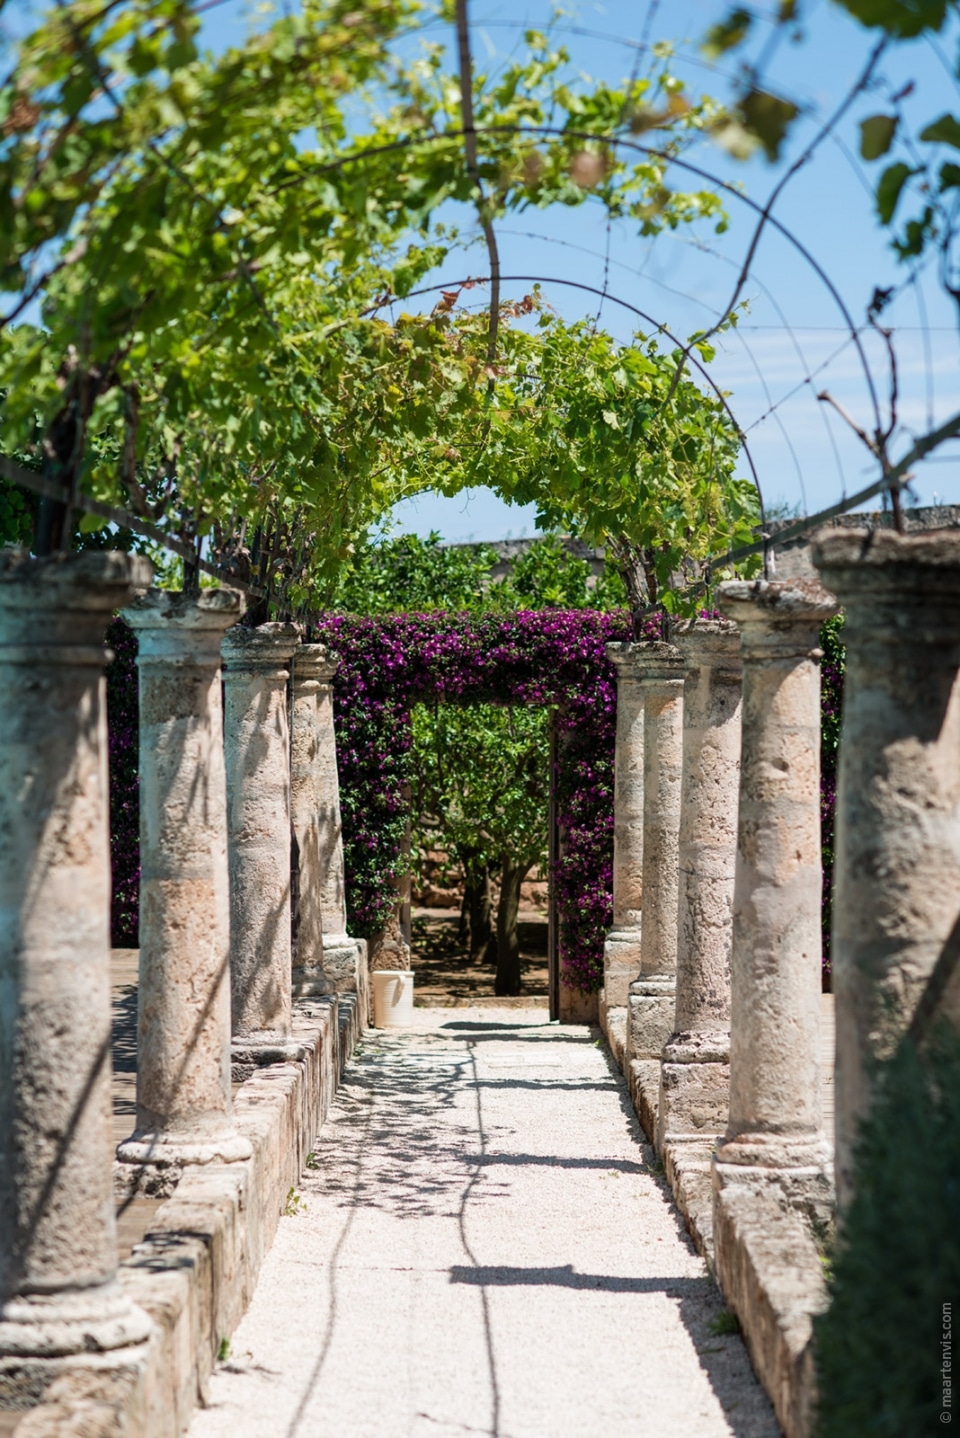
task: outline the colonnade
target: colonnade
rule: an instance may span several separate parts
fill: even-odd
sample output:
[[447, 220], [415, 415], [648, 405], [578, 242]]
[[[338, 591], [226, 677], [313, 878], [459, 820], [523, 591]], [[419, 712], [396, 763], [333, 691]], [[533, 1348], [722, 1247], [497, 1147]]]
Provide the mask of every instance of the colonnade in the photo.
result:
[[[104, 630], [119, 607], [139, 634], [142, 900], [136, 1130], [117, 1156], [133, 1165], [241, 1163], [250, 1151], [232, 1116], [230, 1061], [266, 1062], [295, 1053], [292, 998], [361, 990], [364, 948], [347, 936], [331, 693], [336, 658], [288, 624], [239, 627], [240, 595], [225, 589], [188, 597], [149, 590], [150, 566], [137, 556], [91, 553], [36, 559], [0, 552], [0, 1396], [41, 1390], [49, 1367], [92, 1354], [117, 1365], [147, 1342], [151, 1324], [117, 1284], [110, 1090], [109, 883]], [[719, 617], [675, 625], [669, 643], [616, 646], [621, 701], [617, 734], [614, 925], [606, 952], [606, 1007], [627, 1013], [626, 1059], [642, 1118], [671, 1171], [703, 1152], [715, 1203], [751, 1184], [802, 1212], [822, 1203], [834, 1167], [841, 1204], [850, 1198], [857, 1123], [870, 1102], [875, 1067], [905, 1030], [958, 917], [960, 883], [960, 533], [824, 532], [812, 546], [820, 580], [731, 581], [718, 589]], [[819, 626], [843, 604], [847, 666], [837, 808], [833, 952], [837, 1034], [835, 1165], [824, 1144], [820, 1090]], [[941, 995], [941, 1012], [960, 1023], [960, 982]]]
[[[0, 556], [0, 1397], [41, 1392], [56, 1366], [97, 1355], [115, 1368], [150, 1338], [151, 1322], [124, 1295], [117, 1281], [110, 1076], [110, 889], [104, 634], [112, 614], [120, 608], [139, 638], [141, 890], [136, 1128], [116, 1153], [127, 1164], [166, 1166], [245, 1161], [252, 1151], [232, 1115], [231, 1060], [269, 1062], [292, 1054], [292, 994], [349, 993], [362, 987], [364, 944], [346, 937], [338, 791], [330, 687], [337, 660], [320, 645], [301, 645], [297, 625], [239, 626], [240, 593], [220, 588], [189, 596], [150, 589], [151, 565], [139, 556], [93, 552], [34, 559], [6, 550]], [[291, 930], [291, 853], [296, 857], [299, 901], [295, 970]], [[335, 963], [328, 968], [322, 930], [330, 921]]]
[[[697, 619], [674, 625], [670, 644], [617, 645], [615, 655], [630, 722], [618, 729], [617, 772], [645, 773], [643, 794], [634, 785], [614, 835], [643, 865], [615, 863], [615, 880], [629, 879], [630, 895], [614, 894], [614, 912], [634, 914], [636, 969], [627, 979], [631, 1012], [624, 1062], [642, 1121], [672, 1172], [697, 1148], [716, 1197], [730, 1184], [770, 1186], [797, 1211], [822, 1213], [835, 1173], [841, 1207], [849, 1198], [858, 1121], [869, 1103], [876, 1060], [890, 1053], [907, 1026], [960, 907], [960, 535], [827, 530], [812, 545], [820, 579], [730, 581], [718, 587], [719, 619]], [[828, 1149], [822, 1125], [820, 1060], [821, 924], [819, 628], [842, 605], [845, 612], [846, 675], [836, 823], [833, 964], [837, 1043], [835, 1156]], [[672, 1031], [661, 1038], [648, 1016], [667, 994], [675, 972]], [[683, 709], [679, 787], [666, 781], [651, 756], [669, 755], [668, 772], [675, 773], [680, 705]], [[943, 996], [941, 1011], [960, 1023], [960, 982]], [[664, 663], [683, 675], [664, 702]]]

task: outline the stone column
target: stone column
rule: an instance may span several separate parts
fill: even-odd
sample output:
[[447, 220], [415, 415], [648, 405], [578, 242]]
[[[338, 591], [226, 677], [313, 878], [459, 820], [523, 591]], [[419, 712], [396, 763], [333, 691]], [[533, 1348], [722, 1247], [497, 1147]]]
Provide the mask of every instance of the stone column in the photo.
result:
[[117, 1257], [112, 1178], [108, 789], [103, 639], [110, 614], [150, 582], [152, 569], [146, 558], [116, 553], [61, 554], [38, 560], [9, 549], [0, 553], [0, 1408], [41, 1391], [58, 1367], [99, 1353], [105, 1365], [125, 1362], [120, 1351], [145, 1342], [152, 1328], [145, 1314], [131, 1305], [115, 1280]]
[[357, 992], [366, 1000], [366, 943], [347, 934], [346, 896], [332, 680], [339, 662], [331, 656], [327, 676], [319, 681], [316, 696], [316, 727], [317, 747], [316, 770], [321, 914], [323, 930], [323, 964], [325, 973], [338, 993]]
[[658, 1145], [675, 1138], [713, 1139], [725, 1130], [728, 1113], [729, 1071], [730, 963], [736, 850], [741, 731], [741, 666], [737, 628], [731, 621], [698, 619], [680, 622], [671, 636], [683, 655], [685, 671], [679, 860], [678, 930], [675, 1031], [663, 1050], [658, 1121]]
[[[875, 1062], [891, 1054], [907, 1025], [960, 910], [960, 541], [957, 531], [907, 535], [842, 529], [821, 531], [813, 545], [813, 563], [845, 609], [846, 674], [838, 781], [832, 946], [836, 1023], [836, 1172], [839, 1203], [845, 1206], [852, 1192], [852, 1155], [860, 1120], [870, 1106]], [[941, 1010], [960, 1024], [960, 984], [955, 977]]]
[[231, 976], [233, 1032], [243, 1049], [263, 1048], [269, 1056], [286, 1051], [291, 1033], [291, 925], [290, 858], [291, 854], [290, 743], [287, 702], [289, 664], [299, 643], [299, 627], [289, 623], [267, 623], [256, 628], [232, 627], [223, 639], [226, 761], [231, 929]]
[[637, 669], [641, 676], [644, 722], [643, 839], [641, 956], [640, 976], [630, 984], [628, 1044], [628, 1058], [651, 1065], [646, 1084], [653, 1086], [655, 1102], [661, 1052], [674, 1027], [676, 983], [679, 835], [683, 734], [683, 659], [680, 651], [668, 643], [652, 642], [637, 647]]
[[293, 991], [295, 998], [336, 993], [336, 984], [326, 975], [324, 963], [323, 904], [326, 875], [321, 856], [321, 807], [324, 802], [324, 741], [327, 734], [319, 713], [320, 697], [329, 698], [331, 681], [340, 661], [321, 643], [300, 646], [294, 658], [291, 754], [291, 790], [293, 831], [298, 850], [299, 906], [293, 967]]
[[775, 1178], [797, 1198], [806, 1190], [828, 1199], [828, 1155], [822, 1128], [819, 1054], [821, 981], [820, 722], [819, 629], [837, 610], [836, 602], [816, 579], [734, 582], [720, 585], [718, 607], [739, 626], [743, 664], [743, 723], [737, 862], [733, 920], [729, 1123], [716, 1159], [716, 1181]]
[[618, 670], [615, 752], [614, 805], [613, 925], [607, 935], [604, 948], [604, 980], [601, 1007], [604, 1014], [615, 1008], [626, 1009], [630, 982], [641, 973], [641, 921], [643, 866], [644, 731], [643, 694], [636, 658], [641, 646], [631, 643], [608, 644], [606, 652]]
[[230, 1071], [230, 925], [220, 648], [225, 629], [236, 622], [242, 605], [239, 591], [214, 588], [193, 596], [153, 589], [122, 612], [128, 624], [137, 632], [140, 706], [140, 937], [138, 1006], [137, 1118], [135, 1134], [119, 1146], [118, 1158], [131, 1163], [160, 1165], [246, 1159], [253, 1150], [233, 1124]]

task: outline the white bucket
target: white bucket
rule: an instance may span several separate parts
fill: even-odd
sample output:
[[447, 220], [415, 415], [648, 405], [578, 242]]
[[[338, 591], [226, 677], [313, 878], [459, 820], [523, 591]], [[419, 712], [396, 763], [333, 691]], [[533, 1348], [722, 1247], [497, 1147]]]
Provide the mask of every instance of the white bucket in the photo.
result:
[[410, 1028], [413, 1022], [413, 1007], [414, 977], [411, 971], [375, 971], [371, 975], [373, 984], [374, 1024], [375, 1028]]

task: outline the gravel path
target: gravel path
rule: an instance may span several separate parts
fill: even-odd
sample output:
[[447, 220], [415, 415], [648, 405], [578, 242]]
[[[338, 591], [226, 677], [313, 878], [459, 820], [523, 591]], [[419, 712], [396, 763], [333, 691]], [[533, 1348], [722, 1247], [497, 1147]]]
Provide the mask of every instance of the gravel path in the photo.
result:
[[541, 1010], [418, 1009], [414, 1031], [370, 1034], [352, 1063], [302, 1184], [300, 1211], [282, 1219], [250, 1309], [211, 1381], [208, 1407], [194, 1417], [190, 1438], [581, 1438], [777, 1438], [779, 1430], [739, 1338], [712, 1332], [722, 1302], [686, 1236], [633, 1117], [623, 1083], [591, 1030], [547, 1023]]

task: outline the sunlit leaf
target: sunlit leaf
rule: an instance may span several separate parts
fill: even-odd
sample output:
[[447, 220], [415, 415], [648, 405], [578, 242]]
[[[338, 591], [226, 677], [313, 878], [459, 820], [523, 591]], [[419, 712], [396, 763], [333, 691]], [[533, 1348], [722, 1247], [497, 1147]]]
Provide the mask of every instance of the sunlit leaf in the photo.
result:
[[740, 102], [740, 110], [745, 128], [759, 140], [769, 161], [773, 162], [779, 158], [781, 146], [789, 128], [799, 112], [797, 106], [791, 102], [766, 91], [754, 89]]
[[702, 45], [703, 53], [711, 59], [717, 59], [729, 50], [738, 46], [744, 41], [749, 32], [753, 22], [753, 15], [750, 10], [738, 6], [731, 10], [724, 19], [709, 29]]
[[882, 114], [877, 114], [860, 121], [861, 140], [860, 145], [860, 153], [865, 160], [872, 161], [887, 153], [891, 147], [898, 125], [898, 117]]
[[960, 149], [960, 122], [952, 115], [946, 113], [937, 120], [924, 128], [920, 133], [919, 138], [923, 141], [934, 143], [944, 143]]
[[917, 169], [902, 162], [898, 162], [886, 168], [879, 180], [876, 191], [876, 207], [881, 222], [885, 224], [891, 223], [898, 205], [904, 186], [910, 177], [917, 173]]

